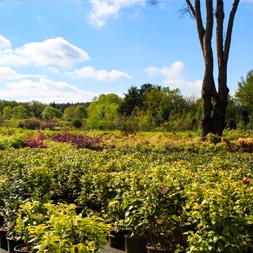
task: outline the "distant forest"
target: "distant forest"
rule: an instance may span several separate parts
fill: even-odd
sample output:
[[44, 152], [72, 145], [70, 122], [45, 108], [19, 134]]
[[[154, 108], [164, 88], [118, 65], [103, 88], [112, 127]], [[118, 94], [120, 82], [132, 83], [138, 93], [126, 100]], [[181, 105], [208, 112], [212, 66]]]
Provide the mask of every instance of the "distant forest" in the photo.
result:
[[[91, 102], [77, 103], [55, 103], [45, 104], [38, 101], [22, 102], [0, 100], [0, 125], [3, 127], [17, 127], [29, 129], [60, 129], [64, 127], [88, 130], [118, 130], [131, 132], [144, 131], [175, 131], [198, 130], [200, 129], [202, 110], [202, 99], [193, 97], [184, 97], [178, 88], [171, 90], [167, 87], [149, 84], [143, 84], [138, 88], [133, 86], [128, 89], [123, 98], [113, 93], [107, 94], [103, 94], [98, 97], [94, 97]], [[234, 129], [253, 129], [253, 102], [252, 98], [253, 92], [253, 71], [250, 71], [244, 81], [243, 77], [238, 84], [238, 89], [233, 97], [229, 95], [226, 117], [227, 128]]]

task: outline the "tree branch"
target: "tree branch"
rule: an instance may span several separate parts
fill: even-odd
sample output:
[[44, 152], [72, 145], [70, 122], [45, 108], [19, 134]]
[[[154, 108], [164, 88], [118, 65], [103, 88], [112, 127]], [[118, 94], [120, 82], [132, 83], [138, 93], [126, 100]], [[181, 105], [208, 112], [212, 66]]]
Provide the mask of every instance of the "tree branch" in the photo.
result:
[[228, 22], [226, 37], [225, 41], [224, 54], [223, 59], [226, 63], [228, 60], [229, 53], [231, 42], [232, 31], [234, 20], [234, 19], [236, 12], [237, 11], [240, 0], [234, 0], [234, 1], [230, 14]]
[[211, 46], [211, 42], [213, 29], [213, 0], [206, 0], [206, 36], [205, 34], [206, 38], [206, 41], [210, 42], [210, 46]]
[[196, 15], [195, 10], [191, 2], [189, 1], [191, 0], [186, 0], [186, 3], [189, 8], [191, 12], [193, 17], [196, 18]]
[[200, 0], [195, 0], [195, 6], [194, 8], [190, 0], [185, 0], [187, 5], [189, 8], [192, 14], [196, 21], [198, 35], [202, 51], [203, 57], [204, 55], [204, 50], [203, 39], [205, 34], [205, 30], [203, 26], [202, 16], [201, 15]]
[[224, 15], [225, 17], [224, 11], [224, 7], [223, 0], [217, 0], [216, 7], [216, 14], [215, 12], [216, 20], [216, 49], [218, 64], [220, 67], [224, 59], [223, 58], [223, 29]]

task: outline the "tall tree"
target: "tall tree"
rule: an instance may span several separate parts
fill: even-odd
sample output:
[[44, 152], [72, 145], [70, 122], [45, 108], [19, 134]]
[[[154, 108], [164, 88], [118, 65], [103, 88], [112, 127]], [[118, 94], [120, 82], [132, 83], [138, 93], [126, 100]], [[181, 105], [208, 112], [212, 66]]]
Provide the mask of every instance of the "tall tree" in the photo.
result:
[[253, 90], [253, 70], [252, 70], [247, 73], [246, 80], [243, 78], [242, 77], [240, 82], [238, 82], [238, 89], [235, 94], [235, 96], [241, 107], [242, 108], [241, 113], [243, 120], [245, 128], [246, 129], [247, 124], [251, 121], [251, 126], [252, 128], [253, 112], [253, 102], [252, 98]]
[[248, 111], [251, 114], [253, 114], [253, 101], [252, 97], [253, 93], [253, 70], [252, 70], [247, 73], [246, 80], [243, 78], [242, 77], [240, 82], [238, 82], [238, 89], [235, 94], [235, 96], [238, 100], [241, 105], [242, 105], [243, 109]]
[[61, 118], [62, 114], [60, 110], [53, 107], [49, 105], [47, 106], [46, 106], [42, 113], [42, 117], [45, 121], [46, 120], [57, 118]]
[[20, 105], [13, 107], [12, 112], [12, 118], [15, 119], [24, 119], [28, 118], [28, 114], [26, 109], [25, 106], [20, 104]]
[[76, 106], [75, 110], [74, 114], [75, 112], [75, 117], [80, 119], [85, 118], [87, 118], [87, 110], [85, 106], [81, 104], [80, 104]]
[[118, 109], [120, 105], [122, 102], [122, 98], [115, 94], [111, 93], [112, 94], [102, 94], [97, 98], [96, 96], [90, 104], [87, 109], [88, 114], [88, 118], [87, 122], [88, 126], [92, 129], [111, 129], [115, 128], [115, 125], [114, 120], [117, 118], [118, 114]]
[[69, 120], [74, 118], [75, 116], [75, 110], [76, 106], [72, 105], [68, 106], [68, 107], [64, 109], [64, 113], [63, 115], [64, 119]]
[[[224, 6], [224, 0], [216, 0], [216, 5], [214, 9], [214, 0], [205, 0], [205, 11], [201, 7], [201, 0], [185, 0], [187, 6], [185, 10], [192, 15], [196, 22], [197, 31], [204, 61], [204, 72], [201, 95], [202, 97], [202, 137], [204, 138], [209, 133], [214, 133], [221, 136], [225, 126], [225, 117], [229, 90], [227, 86], [227, 67], [234, 21], [235, 16], [240, 0], [233, 0], [227, 23], [227, 27], [225, 28], [224, 21], [225, 17]], [[218, 83], [216, 88], [214, 76], [214, 59], [212, 43], [214, 24], [214, 19], [216, 19], [216, 31], [215, 35], [216, 43], [216, 49], [218, 69], [218, 78], [217, 76]], [[150, 0], [151, 4], [156, 4], [159, 0]], [[202, 11], [206, 16], [203, 22]]]

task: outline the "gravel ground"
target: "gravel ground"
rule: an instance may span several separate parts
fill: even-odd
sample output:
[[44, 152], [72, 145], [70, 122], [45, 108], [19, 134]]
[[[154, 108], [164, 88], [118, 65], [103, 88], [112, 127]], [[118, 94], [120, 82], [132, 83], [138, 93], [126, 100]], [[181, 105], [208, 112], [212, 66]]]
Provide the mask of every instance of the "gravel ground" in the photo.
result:
[[105, 248], [101, 250], [101, 253], [123, 253], [124, 251], [117, 249], [107, 246], [105, 246]]

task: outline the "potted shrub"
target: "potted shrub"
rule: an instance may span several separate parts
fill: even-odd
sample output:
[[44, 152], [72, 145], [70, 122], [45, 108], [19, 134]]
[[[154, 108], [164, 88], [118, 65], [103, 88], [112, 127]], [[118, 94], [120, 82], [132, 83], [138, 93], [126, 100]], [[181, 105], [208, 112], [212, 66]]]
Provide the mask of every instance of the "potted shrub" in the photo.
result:
[[147, 215], [145, 218], [145, 222], [148, 236], [148, 246], [147, 244], [148, 253], [161, 251], [172, 252], [176, 250], [179, 252], [187, 246], [182, 216], [184, 201], [181, 191], [180, 186], [175, 187], [171, 181], [165, 186], [159, 186], [155, 185], [148, 190], [149, 197], [147, 202], [144, 204], [143, 208], [148, 210]]
[[[253, 246], [253, 233], [252, 235], [253, 227], [253, 189], [251, 180], [243, 177], [240, 170], [230, 173], [234, 176], [228, 176], [222, 171], [217, 174], [217, 170], [213, 169], [201, 174], [205, 181], [200, 184], [194, 183], [188, 185], [185, 189], [187, 200], [188, 209], [186, 213], [188, 220], [192, 225], [188, 232], [188, 238], [189, 246], [186, 252], [196, 252], [197, 249], [202, 249], [202, 252], [233, 252], [237, 253], [246, 252], [252, 252]], [[242, 178], [237, 179], [238, 176]]]
[[[22, 248], [26, 248], [28, 252], [33, 250], [35, 243], [31, 240], [28, 228], [32, 225], [37, 225], [45, 222], [46, 220], [46, 209], [44, 206], [44, 202], [45, 204], [49, 196], [45, 196], [45, 197], [40, 200], [42, 201], [34, 200], [27, 201], [20, 205], [20, 206], [17, 212], [17, 216], [16, 221], [14, 227], [14, 232], [18, 235], [18, 239], [20, 239], [23, 241]], [[20, 245], [17, 245], [16, 250], [18, 249]]]
[[108, 209], [110, 213], [111, 218], [115, 212], [116, 213], [114, 222], [115, 230], [122, 231], [128, 231], [124, 238], [125, 242], [125, 253], [146, 253], [147, 235], [147, 231], [143, 223], [143, 218], [141, 209], [144, 201], [143, 194], [143, 187], [144, 179], [137, 173], [131, 176], [129, 180], [129, 189], [122, 193], [122, 196], [118, 196], [119, 202], [116, 198], [109, 203]]
[[24, 198], [23, 193], [24, 192], [23, 181], [17, 178], [16, 183], [12, 178], [8, 178], [2, 186], [2, 190], [3, 196], [1, 199], [2, 203], [3, 203], [2, 208], [2, 214], [4, 217], [4, 224], [2, 225], [0, 235], [1, 233], [1, 247], [8, 251], [9, 253], [13, 253], [13, 247], [8, 247], [10, 243], [15, 242], [18, 240], [16, 235], [14, 231], [13, 230], [17, 215], [17, 211]]
[[109, 221], [112, 225], [111, 233], [109, 237], [109, 245], [114, 248], [125, 250], [125, 242], [129, 238], [125, 235], [129, 235], [131, 232], [126, 229], [125, 224], [122, 223], [122, 220], [124, 220], [125, 214], [125, 209], [123, 206], [123, 196], [129, 189], [131, 185], [132, 181], [136, 174], [128, 171], [121, 171], [119, 172], [113, 173], [113, 181], [114, 190], [116, 195], [108, 201], [106, 208], [104, 217]]
[[178, 253], [186, 247], [186, 238], [184, 235], [184, 229], [182, 217], [181, 218], [183, 207], [185, 202], [182, 196], [182, 184], [173, 175], [169, 175], [160, 165], [154, 172], [146, 175], [143, 173], [138, 177], [136, 177], [130, 190], [123, 195], [123, 202], [125, 213], [124, 220], [119, 221], [127, 230], [131, 231], [131, 236], [138, 236], [147, 240], [148, 244], [148, 250], [153, 250], [151, 249], [173, 252], [177, 250]]
[[7, 231], [6, 235], [7, 243], [8, 253], [14, 253], [14, 247], [18, 245], [19, 244], [23, 243], [23, 242], [20, 237], [14, 230], [15, 224], [16, 224], [17, 212], [19, 207], [23, 202], [24, 201], [17, 199], [19, 200], [12, 200], [12, 202], [9, 202], [5, 209], [6, 213], [5, 220], [6, 218], [6, 223]]
[[[28, 209], [23, 206], [22, 205], [21, 214], [17, 220], [17, 224], [16, 228], [21, 234], [23, 231], [23, 239], [28, 245], [32, 245], [32, 249], [39, 253], [40, 252], [85, 252], [90, 253], [95, 252], [105, 244], [111, 227], [103, 221], [100, 217], [93, 215], [88, 215], [83, 218], [81, 214], [77, 215], [74, 204], [58, 203], [57, 205], [49, 202], [41, 205], [42, 212], [39, 211], [34, 218], [30, 216]], [[42, 222], [38, 222], [37, 218], [42, 215]], [[26, 222], [27, 216], [32, 222]]]

